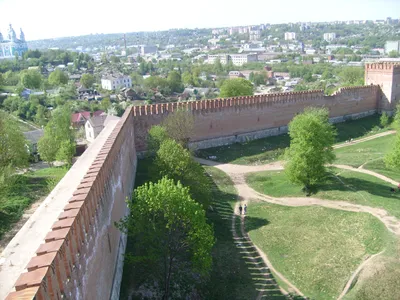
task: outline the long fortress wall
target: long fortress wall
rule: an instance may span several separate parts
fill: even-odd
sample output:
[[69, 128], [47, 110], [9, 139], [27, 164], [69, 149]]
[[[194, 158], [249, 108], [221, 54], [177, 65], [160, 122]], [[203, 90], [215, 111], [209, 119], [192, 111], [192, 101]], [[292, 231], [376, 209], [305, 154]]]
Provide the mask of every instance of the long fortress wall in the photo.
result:
[[[73, 193], [63, 210], [49, 230], [33, 258], [27, 257], [28, 261], [23, 272], [16, 281], [14, 287], [15, 291], [10, 293], [6, 299], [34, 299], [38, 300], [47, 299], [119, 299], [120, 284], [122, 276], [123, 259], [126, 243], [126, 236], [115, 227], [114, 222], [119, 220], [128, 213], [126, 202], [126, 197], [130, 197], [133, 190], [136, 171], [137, 160], [134, 142], [134, 134], [133, 115], [128, 109], [108, 137], [78, 186], [71, 186]], [[86, 151], [91, 151], [90, 146]], [[73, 165], [79, 164], [79, 160]]]
[[[179, 109], [183, 109], [193, 113], [195, 120], [195, 129], [191, 140], [194, 147], [202, 148], [231, 143], [249, 138], [257, 138], [286, 132], [288, 124], [293, 117], [309, 106], [325, 107], [329, 109], [331, 120], [337, 122], [369, 115], [386, 106], [381, 101], [391, 100], [389, 107], [393, 107], [397, 91], [393, 95], [383, 91], [380, 84], [360, 87], [343, 88], [331, 96], [325, 96], [322, 91], [277, 94], [198, 101], [137, 106], [127, 110], [118, 124], [108, 125], [73, 166], [67, 174], [17, 234], [0, 256], [0, 299], [90, 299], [119, 299], [119, 293], [126, 242], [126, 236], [116, 229], [113, 223], [127, 214], [128, 210], [125, 200], [131, 196], [136, 174], [137, 153], [145, 150], [148, 131], [152, 125], [160, 124], [167, 115]], [[368, 84], [378, 82], [382, 79], [372, 71]]]
[[146, 141], [148, 130], [154, 125], [160, 124], [167, 115], [177, 110], [182, 109], [193, 113], [195, 121], [195, 127], [191, 142], [196, 148], [205, 148], [235, 142], [247, 137], [251, 139], [280, 134], [286, 131], [287, 125], [296, 114], [302, 112], [307, 106], [327, 107], [334, 122], [342, 121], [347, 117], [362, 117], [376, 112], [380, 95], [379, 86], [370, 86], [343, 88], [331, 96], [325, 96], [322, 90], [305, 92], [285, 93], [209, 100], [159, 104], [133, 107], [135, 134], [135, 143], [138, 151], [144, 151], [146, 147]]

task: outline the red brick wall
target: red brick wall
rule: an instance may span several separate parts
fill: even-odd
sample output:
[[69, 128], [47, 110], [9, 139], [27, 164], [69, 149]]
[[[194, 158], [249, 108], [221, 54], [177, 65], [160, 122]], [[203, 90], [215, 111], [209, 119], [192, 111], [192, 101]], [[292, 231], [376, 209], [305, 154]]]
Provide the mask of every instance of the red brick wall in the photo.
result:
[[15, 285], [16, 292], [10, 293], [7, 299], [61, 299], [62, 295], [66, 299], [109, 299], [114, 279], [114, 273], [121, 236], [120, 231], [114, 226], [114, 222], [119, 220], [128, 213], [125, 198], [130, 197], [135, 177], [137, 160], [134, 142], [133, 115], [128, 109], [109, 137], [79, 186], [78, 186], [68, 204], [46, 237], [44, 242], [36, 252], [37, 256], [33, 257], [27, 266], [27, 272], [21, 274]]
[[285, 93], [232, 98], [160, 104], [133, 107], [135, 135], [135, 143], [138, 151], [145, 150], [148, 130], [153, 125], [159, 124], [169, 113], [179, 109], [191, 110], [195, 117], [195, 131], [190, 141], [196, 141], [229, 136], [282, 126], [286, 126], [295, 115], [309, 106], [323, 106], [329, 109], [331, 117], [335, 117], [375, 110], [380, 93], [379, 87], [375, 86], [361, 86], [363, 87], [343, 88], [332, 96], [325, 96], [323, 91], [315, 91], [291, 93]]

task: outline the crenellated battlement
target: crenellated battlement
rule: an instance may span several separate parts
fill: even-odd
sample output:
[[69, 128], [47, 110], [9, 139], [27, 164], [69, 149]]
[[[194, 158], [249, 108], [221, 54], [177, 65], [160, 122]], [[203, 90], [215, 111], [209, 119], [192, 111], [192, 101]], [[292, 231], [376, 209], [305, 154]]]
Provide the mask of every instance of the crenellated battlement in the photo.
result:
[[[180, 110], [196, 112], [235, 107], [264, 104], [277, 104], [292, 103], [308, 101], [312, 99], [322, 99], [326, 96], [323, 90], [313, 90], [311, 91], [307, 91], [283, 93], [279, 93], [260, 95], [225, 98], [220, 98], [208, 100], [178, 102], [162, 103], [138, 106], [133, 106], [132, 111], [134, 117], [153, 115], [160, 115]], [[354, 93], [355, 92], [367, 91], [380, 88], [377, 86], [360, 86], [356, 87], [342, 87], [331, 96], [338, 96], [350, 92]]]
[[390, 70], [388, 71], [395, 70], [400, 70], [400, 61], [398, 62], [392, 62], [386, 61], [388, 62], [379, 62], [369, 63], [365, 64], [365, 69], [369, 71], [372, 70], [380, 70], [378, 71], [386, 70]]

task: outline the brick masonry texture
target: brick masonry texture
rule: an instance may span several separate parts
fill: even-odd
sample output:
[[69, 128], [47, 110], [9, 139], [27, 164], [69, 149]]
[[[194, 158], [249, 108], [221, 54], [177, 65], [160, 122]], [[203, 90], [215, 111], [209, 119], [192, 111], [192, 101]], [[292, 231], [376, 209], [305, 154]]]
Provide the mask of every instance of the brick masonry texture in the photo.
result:
[[15, 284], [15, 290], [9, 293], [6, 300], [17, 299], [119, 299], [119, 293], [126, 242], [126, 236], [114, 227], [114, 222], [119, 220], [128, 213], [125, 199], [131, 197], [135, 179], [138, 152], [145, 150], [148, 131], [152, 125], [160, 124], [167, 115], [179, 109], [183, 109], [193, 113], [195, 120], [195, 129], [190, 141], [194, 147], [203, 148], [226, 144], [283, 133], [287, 131], [287, 125], [294, 116], [310, 106], [324, 107], [328, 108], [332, 122], [340, 122], [352, 118], [364, 117], [383, 110], [392, 111], [400, 96], [400, 65], [386, 63], [366, 64], [366, 86], [361, 87], [343, 88], [331, 96], [325, 96], [322, 91], [316, 91], [267, 95], [175, 103], [170, 103], [133, 107], [127, 110], [108, 138], [95, 160], [78, 186], [67, 204], [34, 256], [26, 266], [26, 272], [22, 273]]

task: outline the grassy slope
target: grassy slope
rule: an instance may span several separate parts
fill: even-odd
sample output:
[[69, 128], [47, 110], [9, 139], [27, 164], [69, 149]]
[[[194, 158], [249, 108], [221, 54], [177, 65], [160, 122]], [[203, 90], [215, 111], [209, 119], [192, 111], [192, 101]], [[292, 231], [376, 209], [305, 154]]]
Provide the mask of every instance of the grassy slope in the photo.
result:
[[34, 202], [47, 195], [61, 179], [68, 170], [64, 168], [50, 168], [32, 172], [22, 175], [14, 175], [11, 183], [7, 186], [0, 186], [0, 238], [14, 223], [18, 221], [27, 207]]
[[[316, 193], [311, 196], [323, 199], [336, 200], [340, 200], [375, 207], [380, 207], [385, 209], [392, 215], [400, 219], [400, 192], [392, 194], [389, 189], [390, 184], [372, 176], [351, 171], [331, 168], [332, 173], [327, 178], [326, 182], [316, 188]], [[260, 192], [269, 195], [277, 197], [290, 196], [295, 196], [304, 197], [305, 195], [301, 190], [300, 186], [289, 183], [284, 171], [268, 171], [266, 172], [254, 173], [247, 175], [247, 181], [251, 187]]]
[[370, 162], [376, 160], [382, 159], [385, 154], [390, 151], [393, 145], [395, 139], [395, 135], [389, 135], [387, 136], [381, 137], [368, 141], [337, 149], [335, 149], [336, 158], [335, 163], [347, 165], [355, 167], [359, 167], [365, 163]]
[[[290, 142], [289, 136], [286, 134], [284, 135], [255, 140], [245, 143], [235, 144], [227, 146], [218, 147], [200, 150], [197, 152], [197, 156], [204, 158], [208, 158], [210, 156], [216, 156], [219, 162], [227, 163], [228, 162], [236, 164], [251, 165], [264, 164], [279, 159], [285, 148], [289, 146]], [[372, 116], [357, 120], [336, 124], [338, 134], [337, 138], [337, 142], [343, 142], [352, 138], [354, 139], [385, 131], [388, 129], [384, 129], [372, 131], [373, 128], [379, 125], [379, 116], [377, 115]]]
[[250, 206], [248, 216], [265, 219], [268, 225], [254, 229], [251, 220], [247, 221], [247, 229], [252, 240], [267, 253], [273, 265], [305, 294], [313, 299], [336, 299], [353, 272], [367, 255], [381, 252], [390, 236], [382, 223], [369, 214], [354, 213], [318, 207], [301, 207], [297, 208], [261, 203], [257, 203]]

